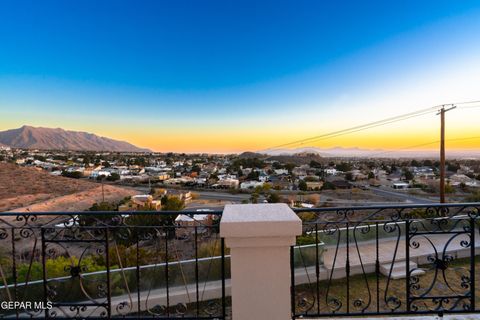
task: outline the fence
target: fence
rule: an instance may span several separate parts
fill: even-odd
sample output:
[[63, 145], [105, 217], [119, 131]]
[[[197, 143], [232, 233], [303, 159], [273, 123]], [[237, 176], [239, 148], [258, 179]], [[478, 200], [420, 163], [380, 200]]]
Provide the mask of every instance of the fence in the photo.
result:
[[112, 317], [145, 318], [225, 319], [227, 314], [226, 281], [229, 260], [225, 258], [224, 241], [218, 236], [221, 213], [216, 211], [206, 212], [186, 211], [181, 212], [183, 218], [175, 221], [180, 212], [146, 212], [3, 213], [0, 218], [0, 299], [5, 302], [14, 301], [25, 303], [19, 308], [2, 308], [0, 318], [108, 318]]
[[478, 312], [476, 300], [480, 295], [476, 283], [479, 275], [476, 266], [480, 243], [477, 236], [480, 204], [438, 204], [434, 205], [411, 205], [302, 209], [295, 210], [303, 222], [303, 235], [297, 239], [297, 243], [311, 243], [307, 246], [291, 248], [291, 277], [292, 315], [296, 318], [371, 315]]

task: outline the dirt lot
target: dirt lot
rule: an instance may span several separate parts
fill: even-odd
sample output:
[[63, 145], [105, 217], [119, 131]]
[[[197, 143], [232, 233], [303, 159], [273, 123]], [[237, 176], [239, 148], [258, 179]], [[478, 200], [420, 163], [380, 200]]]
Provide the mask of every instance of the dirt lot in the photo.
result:
[[[94, 203], [102, 200], [101, 186], [96, 183], [87, 181], [55, 176], [53, 176], [44, 171], [38, 169], [21, 167], [11, 164], [0, 163], [0, 212], [13, 210], [18, 211], [82, 211], [89, 208]], [[105, 201], [117, 201], [127, 196], [133, 195], [139, 193], [134, 190], [128, 188], [105, 185]]]

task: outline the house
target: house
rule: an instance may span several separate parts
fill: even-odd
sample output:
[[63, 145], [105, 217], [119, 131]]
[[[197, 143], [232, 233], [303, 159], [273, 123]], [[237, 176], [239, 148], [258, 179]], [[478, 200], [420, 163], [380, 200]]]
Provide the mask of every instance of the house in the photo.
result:
[[323, 181], [307, 181], [306, 183], [307, 187], [307, 190], [320, 190], [323, 186]]
[[175, 218], [175, 223], [178, 227], [175, 228], [175, 233], [177, 238], [183, 239], [188, 238], [191, 234], [195, 232], [195, 226], [197, 233], [202, 233], [207, 232], [213, 221], [213, 216], [210, 214], [198, 214], [190, 215], [180, 214]]
[[259, 181], [263, 182], [267, 182], [269, 178], [269, 177], [265, 172], [261, 171], [259, 174], [259, 178], [258, 176]]
[[433, 168], [425, 166], [421, 167], [415, 167], [411, 168], [411, 170], [415, 176], [415, 177], [425, 179], [434, 179], [435, 177], [435, 173], [433, 169]]
[[269, 181], [269, 182], [272, 186], [273, 189], [281, 190], [286, 189], [290, 189], [292, 186], [291, 182], [289, 181], [289, 177], [285, 175], [282, 175], [278, 176], [270, 176]]
[[239, 180], [237, 179], [229, 178], [226, 178], [219, 180], [217, 183], [218, 186], [222, 188], [234, 188], [234, 189], [238, 188], [239, 184]]
[[251, 181], [246, 181], [241, 183], [240, 186], [241, 189], [252, 189], [258, 186], [261, 186], [265, 183], [263, 182], [253, 180]]
[[324, 170], [325, 174], [328, 175], [336, 175], [338, 172], [336, 168], [328, 168]]
[[176, 190], [169, 190], [168, 192], [168, 196], [173, 196], [178, 198], [186, 202], [192, 200], [192, 194], [190, 191]]
[[130, 205], [126, 205], [119, 207], [119, 211], [128, 211], [129, 209], [138, 210], [142, 210], [147, 208], [149, 209], [158, 210], [156, 211], [161, 210], [161, 201], [155, 200], [152, 199], [154, 198], [150, 195], [136, 195], [131, 197], [131, 200]]
[[397, 189], [404, 190], [409, 188], [410, 184], [405, 182], [394, 182], [392, 185], [392, 187], [393, 189]]
[[361, 170], [355, 169], [350, 172], [352, 175], [352, 179], [355, 180], [364, 180], [368, 179], [368, 176], [361, 172]]
[[301, 165], [303, 166], [293, 168], [291, 173], [298, 177], [299, 176], [307, 176], [307, 169], [308, 169], [305, 165]]
[[449, 177], [449, 179], [450, 185], [455, 186], [457, 186], [463, 183], [466, 185], [471, 184], [473, 180], [469, 177], [463, 174], [454, 174]]
[[90, 173], [89, 178], [94, 179], [96, 179], [101, 176], [105, 177], [109, 177], [111, 174], [111, 172], [103, 169], [99, 170], [95, 170]]

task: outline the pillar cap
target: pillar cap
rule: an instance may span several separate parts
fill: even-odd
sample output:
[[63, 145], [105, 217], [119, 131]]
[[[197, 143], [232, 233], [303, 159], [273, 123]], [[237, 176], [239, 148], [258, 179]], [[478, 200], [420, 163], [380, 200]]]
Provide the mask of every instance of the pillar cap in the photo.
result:
[[277, 204], [246, 204], [226, 205], [221, 218], [220, 227], [220, 235], [225, 238], [246, 238], [287, 237], [289, 238], [293, 236], [301, 235], [302, 231], [302, 223], [300, 219], [292, 209], [286, 204], [279, 203]]

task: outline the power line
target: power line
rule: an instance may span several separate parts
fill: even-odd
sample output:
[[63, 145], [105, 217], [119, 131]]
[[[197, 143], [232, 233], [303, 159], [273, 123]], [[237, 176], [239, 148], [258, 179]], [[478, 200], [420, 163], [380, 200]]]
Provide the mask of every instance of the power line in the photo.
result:
[[[375, 156], [402, 151], [403, 151], [420, 147], [430, 145], [437, 143], [440, 143], [440, 140], [436, 140], [434, 141], [428, 142], [400, 148], [398, 149], [385, 151], [381, 151], [377, 153], [373, 153], [366, 155], [366, 157], [370, 157]], [[449, 142], [460, 141], [469, 140], [480, 139], [480, 136], [472, 136], [474, 137], [469, 137], [452, 139], [448, 139], [445, 141]]]
[[[285, 147], [292, 147], [296, 145], [301, 145], [307, 143], [311, 143], [332, 138], [365, 130], [393, 123], [428, 114], [446, 106], [451, 106], [455, 107], [458, 105], [464, 105], [480, 103], [480, 100], [472, 100], [470, 101], [465, 101], [440, 105], [423, 109], [417, 111], [380, 120], [344, 129], [323, 134], [290, 142], [263, 149], [258, 151], [259, 152]], [[480, 106], [460, 106], [459, 109], [479, 108]]]
[[384, 119], [340, 130], [299, 140], [293, 141], [288, 143], [282, 144], [265, 149], [263, 150], [268, 150], [310, 142], [331, 138], [360, 131], [404, 120], [411, 118], [421, 116], [438, 110], [438, 106], [428, 108]]
[[460, 109], [469, 109], [480, 108], [480, 105], [475, 105], [477, 106], [473, 105], [475, 106], [469, 106], [457, 107]]
[[472, 101], [467, 101], [452, 103], [446, 105], [460, 105], [467, 104], [480, 103], [480, 100], [470, 100]]
[[431, 110], [430, 112], [414, 115], [396, 120], [385, 122], [378, 124], [350, 131], [343, 133], [341, 133], [322, 138], [315, 139], [308, 142], [315, 142], [332, 138], [361, 131], [392, 123], [401, 121], [416, 117], [425, 115], [426, 114], [431, 113]]

